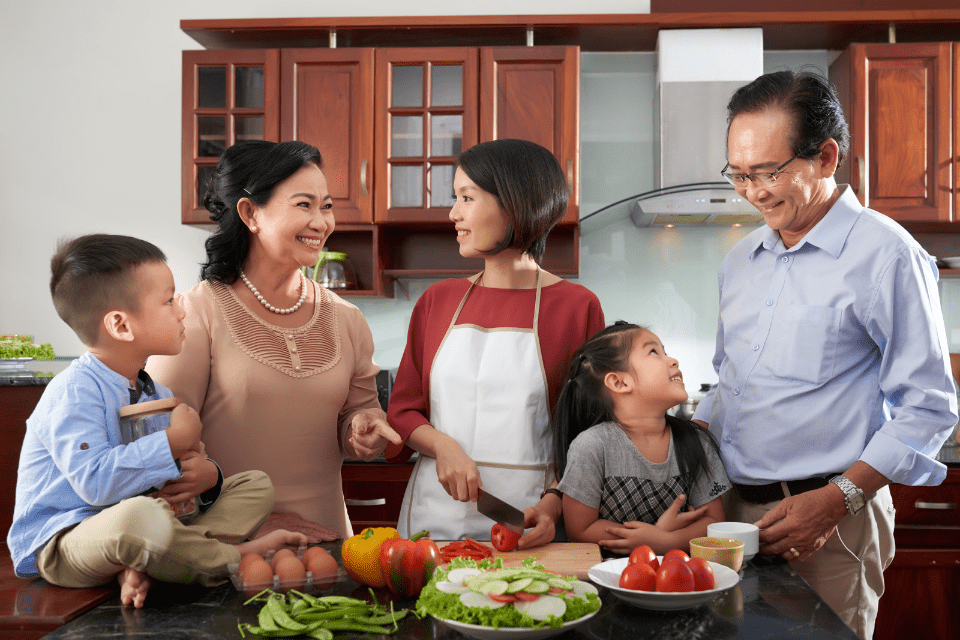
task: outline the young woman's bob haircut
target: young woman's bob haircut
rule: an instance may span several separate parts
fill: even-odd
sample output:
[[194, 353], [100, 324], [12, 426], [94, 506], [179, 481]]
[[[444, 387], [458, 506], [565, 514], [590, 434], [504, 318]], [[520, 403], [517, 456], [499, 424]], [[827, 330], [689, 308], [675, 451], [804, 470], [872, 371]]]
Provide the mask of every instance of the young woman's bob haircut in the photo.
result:
[[487, 253], [494, 255], [510, 247], [529, 254], [539, 263], [544, 252], [547, 236], [552, 228], [566, 213], [569, 194], [566, 178], [559, 162], [551, 152], [536, 143], [517, 139], [502, 139], [479, 144], [461, 153], [458, 159], [458, 166], [479, 188], [495, 196], [509, 219], [508, 232], [498, 246]]

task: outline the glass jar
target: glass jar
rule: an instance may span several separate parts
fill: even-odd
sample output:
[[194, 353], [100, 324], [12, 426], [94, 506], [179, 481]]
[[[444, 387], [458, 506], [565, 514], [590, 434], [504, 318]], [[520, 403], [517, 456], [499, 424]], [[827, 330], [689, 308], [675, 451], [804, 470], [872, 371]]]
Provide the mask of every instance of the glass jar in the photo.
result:
[[320, 252], [317, 264], [311, 269], [307, 269], [307, 275], [327, 289], [341, 290], [358, 289], [358, 283], [355, 268], [346, 253], [330, 251], [326, 247]]
[[[129, 405], [121, 408], [119, 412], [120, 418], [120, 435], [122, 444], [128, 444], [145, 436], [165, 429], [170, 426], [170, 413], [179, 403], [178, 398], [168, 398]], [[184, 522], [190, 522], [199, 512], [199, 501], [195, 496], [187, 501], [169, 504], [178, 519]], [[155, 488], [148, 491], [145, 495], [152, 497], [159, 497], [159, 489]]]

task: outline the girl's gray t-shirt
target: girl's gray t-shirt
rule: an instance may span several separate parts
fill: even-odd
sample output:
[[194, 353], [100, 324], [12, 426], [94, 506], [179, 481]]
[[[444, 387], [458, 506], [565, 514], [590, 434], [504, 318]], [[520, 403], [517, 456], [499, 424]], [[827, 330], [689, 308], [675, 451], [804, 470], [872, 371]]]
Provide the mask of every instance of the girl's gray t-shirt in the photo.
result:
[[575, 438], [568, 451], [566, 469], [557, 489], [587, 506], [598, 509], [600, 518], [618, 522], [638, 521], [655, 524], [660, 516], [680, 494], [686, 494], [688, 506], [698, 507], [713, 500], [730, 489], [731, 485], [717, 451], [708, 441], [709, 435], [706, 431], [701, 435], [708, 462], [708, 468], [695, 479], [681, 477], [672, 436], [667, 459], [661, 463], [652, 463], [642, 455], [627, 435], [615, 422], [604, 422], [590, 428]]

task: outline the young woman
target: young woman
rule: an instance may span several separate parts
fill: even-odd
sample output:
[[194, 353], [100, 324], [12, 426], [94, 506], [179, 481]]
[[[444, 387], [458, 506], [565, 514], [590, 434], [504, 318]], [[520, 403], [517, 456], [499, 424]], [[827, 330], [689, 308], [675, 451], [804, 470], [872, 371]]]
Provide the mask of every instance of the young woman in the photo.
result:
[[660, 340], [646, 328], [619, 321], [586, 341], [573, 358], [556, 407], [557, 467], [561, 476], [558, 487], [563, 493], [563, 515], [567, 535], [571, 541], [595, 542], [615, 553], [627, 554], [643, 543], [658, 553], [688, 546], [690, 539], [707, 535], [707, 524], [725, 519], [721, 495], [731, 488], [713, 435], [693, 422], [666, 415], [668, 409], [688, 399], [677, 359], [667, 356]]
[[480, 144], [461, 154], [454, 182], [456, 202], [450, 212], [461, 256], [483, 258], [484, 271], [468, 278], [447, 280], [431, 286], [415, 304], [406, 345], [391, 396], [388, 420], [409, 446], [402, 453], [392, 444], [386, 453], [394, 459], [403, 459], [415, 450], [421, 452], [404, 497], [399, 526], [403, 536], [426, 528], [434, 539], [489, 538], [492, 521], [478, 513], [475, 506], [479, 487], [525, 511], [527, 531], [518, 544], [522, 548], [552, 541], [561, 505], [555, 486], [551, 416], [566, 363], [579, 345], [604, 325], [602, 309], [594, 293], [543, 270], [539, 265], [549, 231], [566, 211], [568, 192], [563, 170], [551, 152], [529, 141], [504, 139]]

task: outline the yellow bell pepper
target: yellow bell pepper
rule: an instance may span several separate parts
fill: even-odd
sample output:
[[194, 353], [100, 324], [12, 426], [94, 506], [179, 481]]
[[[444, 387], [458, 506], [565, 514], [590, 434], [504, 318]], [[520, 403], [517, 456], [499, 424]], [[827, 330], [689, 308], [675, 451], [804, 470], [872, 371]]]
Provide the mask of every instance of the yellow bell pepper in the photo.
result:
[[386, 586], [387, 582], [379, 561], [381, 547], [386, 540], [400, 538], [398, 530], [388, 527], [379, 527], [365, 529], [345, 541], [342, 546], [341, 555], [344, 568], [350, 577], [358, 583], [378, 588]]

